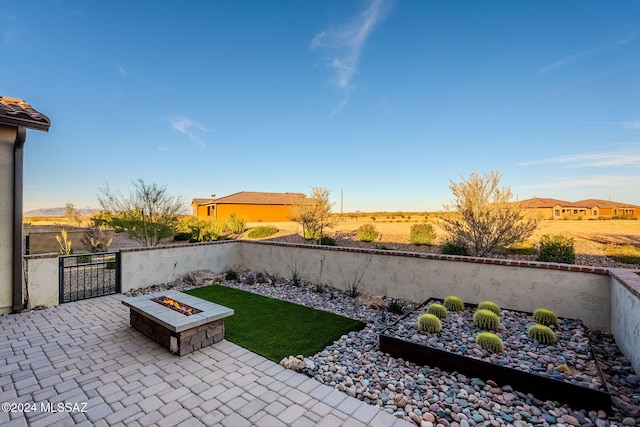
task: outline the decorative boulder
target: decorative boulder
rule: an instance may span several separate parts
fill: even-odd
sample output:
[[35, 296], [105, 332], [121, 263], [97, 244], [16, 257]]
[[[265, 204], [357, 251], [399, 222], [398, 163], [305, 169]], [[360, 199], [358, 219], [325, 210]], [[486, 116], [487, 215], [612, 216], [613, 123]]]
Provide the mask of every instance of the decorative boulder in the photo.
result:
[[210, 285], [214, 283], [214, 279], [216, 276], [216, 274], [210, 270], [206, 269], [202, 270], [197, 270], [192, 272], [188, 274], [189, 281], [194, 285], [199, 286], [206, 285]]
[[264, 273], [259, 271], [250, 271], [246, 276], [244, 282], [247, 284], [252, 285], [256, 283], [266, 283], [268, 282], [266, 277]]

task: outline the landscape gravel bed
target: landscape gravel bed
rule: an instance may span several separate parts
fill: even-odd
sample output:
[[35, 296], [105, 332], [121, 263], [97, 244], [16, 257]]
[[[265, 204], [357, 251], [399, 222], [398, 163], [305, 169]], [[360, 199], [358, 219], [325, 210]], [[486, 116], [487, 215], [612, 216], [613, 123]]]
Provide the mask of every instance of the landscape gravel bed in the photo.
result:
[[495, 333], [502, 339], [505, 348], [503, 352], [495, 354], [483, 349], [475, 343], [475, 337], [484, 330], [473, 325], [474, 307], [466, 306], [463, 311], [457, 312], [449, 311], [447, 317], [441, 319], [442, 331], [438, 334], [418, 331], [416, 326], [418, 318], [425, 313], [428, 306], [433, 303], [442, 304], [443, 300], [431, 299], [419, 308], [411, 312], [382, 333], [391, 337], [512, 369], [534, 374], [596, 390], [604, 390], [604, 385], [591, 350], [588, 330], [580, 320], [559, 318], [558, 325], [551, 325], [558, 339], [554, 345], [542, 345], [527, 335], [528, 328], [537, 323], [530, 313], [502, 309], [500, 317], [500, 330]]
[[[612, 335], [595, 331], [589, 333], [593, 349], [601, 363], [612, 397], [613, 412], [577, 410], [555, 401], [543, 401], [514, 389], [509, 384], [499, 387], [496, 383], [434, 368], [391, 357], [379, 349], [378, 336], [381, 331], [399, 322], [402, 316], [370, 307], [371, 298], [352, 298], [342, 291], [331, 288], [319, 288], [309, 284], [294, 286], [290, 280], [270, 278], [268, 283], [244, 283], [245, 275], [236, 281], [225, 281], [222, 274], [215, 278], [216, 283], [332, 312], [368, 322], [363, 330], [346, 334], [322, 351], [306, 359], [314, 368], [304, 368], [302, 372], [318, 381], [416, 424], [425, 427], [501, 426], [505, 425], [522, 426], [640, 426], [640, 379], [616, 345]], [[195, 286], [189, 282], [182, 280], [130, 292], [128, 296], [168, 289], [186, 290]], [[402, 301], [407, 313], [418, 307], [418, 302]], [[382, 298], [387, 304], [390, 299]]]

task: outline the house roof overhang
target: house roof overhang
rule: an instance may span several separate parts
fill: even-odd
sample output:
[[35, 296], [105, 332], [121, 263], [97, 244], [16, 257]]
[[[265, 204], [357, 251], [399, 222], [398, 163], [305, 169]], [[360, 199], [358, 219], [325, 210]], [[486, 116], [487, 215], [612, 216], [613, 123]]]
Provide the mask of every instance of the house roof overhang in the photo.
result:
[[48, 132], [51, 123], [49, 118], [36, 110], [30, 105], [22, 99], [0, 96], [0, 124], [2, 124]]

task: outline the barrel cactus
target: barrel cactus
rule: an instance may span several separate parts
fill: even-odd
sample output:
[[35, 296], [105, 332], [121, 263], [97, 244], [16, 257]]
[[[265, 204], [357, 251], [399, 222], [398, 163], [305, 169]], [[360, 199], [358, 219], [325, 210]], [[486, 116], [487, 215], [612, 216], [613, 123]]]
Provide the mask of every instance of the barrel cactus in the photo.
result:
[[556, 343], [557, 339], [555, 334], [553, 330], [547, 326], [538, 324], [532, 326], [528, 329], [527, 333], [530, 338], [537, 340], [540, 344], [547, 345], [551, 345]]
[[440, 319], [447, 317], [448, 313], [447, 309], [443, 305], [434, 303], [434, 304], [429, 305], [427, 309], [427, 313], [432, 314], [439, 318]]
[[553, 311], [543, 308], [539, 308], [533, 313], [533, 317], [535, 321], [542, 325], [548, 326], [551, 325], [558, 325], [558, 320], [557, 315]]
[[498, 315], [502, 314], [501, 313], [500, 307], [495, 303], [491, 301], [484, 301], [478, 304], [478, 309], [484, 309], [489, 310], [493, 312]]
[[484, 349], [489, 351], [493, 353], [499, 353], [504, 350], [504, 346], [503, 342], [499, 336], [495, 334], [488, 332], [480, 332], [476, 337], [476, 343]]
[[444, 300], [443, 304], [447, 310], [455, 312], [461, 311], [464, 309], [464, 305], [463, 300], [456, 296], [449, 296], [444, 299]]
[[439, 333], [442, 328], [440, 320], [438, 317], [432, 314], [427, 313], [422, 315], [418, 319], [417, 324], [417, 328], [419, 331], [433, 333]]
[[473, 322], [476, 327], [483, 329], [496, 331], [500, 329], [500, 323], [498, 315], [491, 311], [486, 309], [479, 309], [474, 313], [473, 318]]

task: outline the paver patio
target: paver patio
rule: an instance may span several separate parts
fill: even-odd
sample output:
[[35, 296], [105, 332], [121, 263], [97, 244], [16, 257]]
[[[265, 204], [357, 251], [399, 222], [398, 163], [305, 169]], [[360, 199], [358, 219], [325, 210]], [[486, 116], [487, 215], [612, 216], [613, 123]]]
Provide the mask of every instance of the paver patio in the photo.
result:
[[27, 404], [30, 412], [7, 412], [4, 405], [0, 415], [0, 426], [65, 426], [69, 425], [104, 426], [351, 426], [407, 427], [413, 425], [303, 375], [283, 368], [279, 365], [226, 340], [188, 355], [180, 357], [173, 355], [129, 326], [129, 311], [121, 302], [122, 294], [64, 304], [57, 307], [14, 315], [0, 316], [0, 404], [17, 404], [12, 409]]

